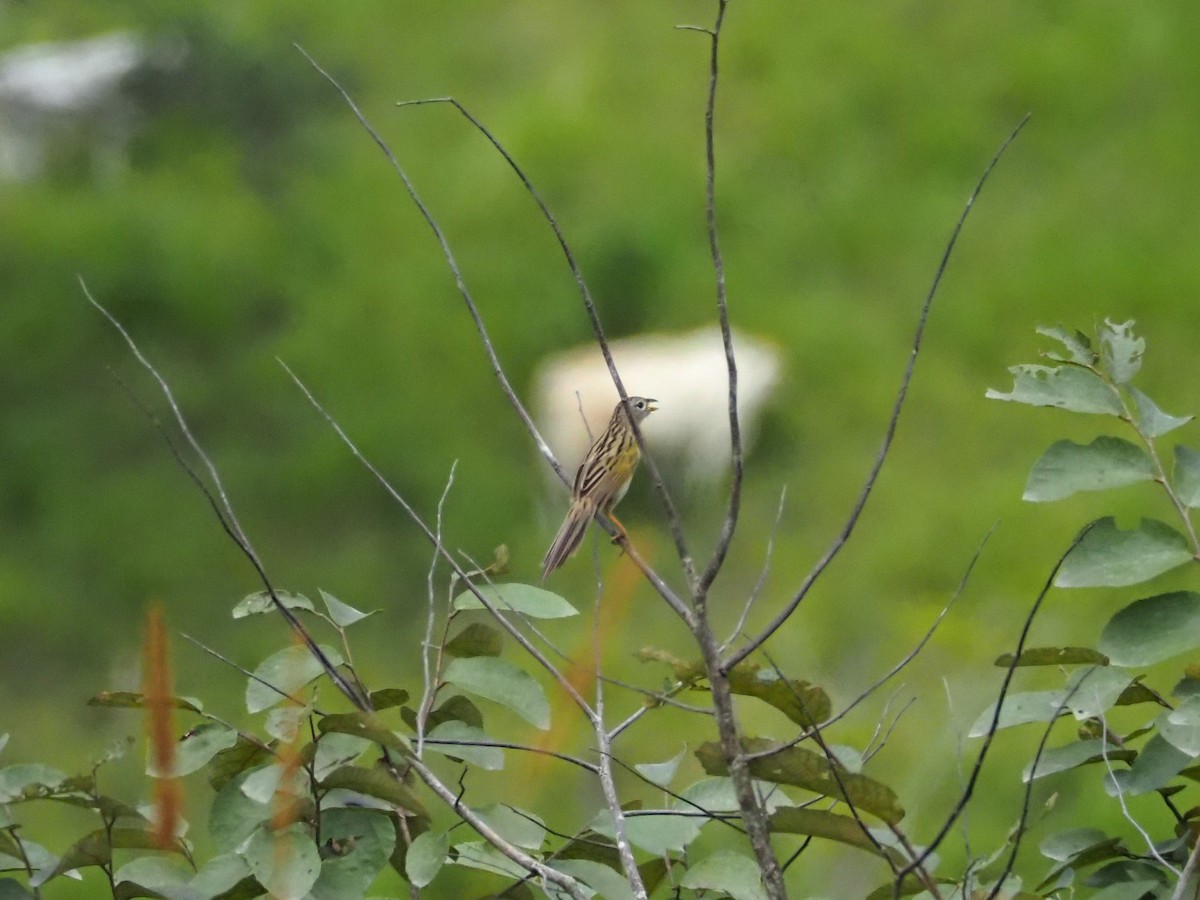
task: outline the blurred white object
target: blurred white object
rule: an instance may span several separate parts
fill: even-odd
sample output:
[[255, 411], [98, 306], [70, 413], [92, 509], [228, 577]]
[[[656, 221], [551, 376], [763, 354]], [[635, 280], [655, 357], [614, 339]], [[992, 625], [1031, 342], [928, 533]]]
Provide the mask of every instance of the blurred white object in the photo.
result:
[[[713, 482], [728, 474], [731, 456], [729, 431], [727, 366], [719, 330], [715, 327], [678, 335], [647, 335], [612, 342], [611, 350], [627, 394], [655, 398], [659, 408], [640, 428], [655, 459], [674, 459], [681, 465], [685, 478]], [[536, 377], [535, 400], [544, 437], [567, 470], [572, 473], [591, 444], [592, 437], [602, 432], [619, 398], [599, 347], [592, 344], [550, 357], [542, 364]], [[758, 420], [780, 377], [780, 353], [771, 343], [736, 333], [733, 340], [739, 380], [739, 413], [744, 445], [748, 449]]]
[[111, 162], [120, 156], [131, 133], [134, 109], [121, 94], [121, 80], [148, 60], [150, 53], [143, 41], [130, 32], [120, 32], [78, 41], [34, 44], [14, 48], [0, 55], [0, 178], [29, 179], [41, 173], [50, 141], [85, 134], [98, 154]]

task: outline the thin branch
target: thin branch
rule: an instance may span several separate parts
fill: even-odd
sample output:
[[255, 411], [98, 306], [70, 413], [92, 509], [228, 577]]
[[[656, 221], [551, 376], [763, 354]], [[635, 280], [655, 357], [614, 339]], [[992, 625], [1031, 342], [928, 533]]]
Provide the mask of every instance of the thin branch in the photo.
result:
[[[558, 223], [534, 185], [504, 146], [489, 130], [454, 97], [437, 97], [398, 102], [399, 107], [439, 104], [450, 104], [493, 145], [516, 175], [543, 215], [557, 240], [576, 283], [586, 312], [615, 388], [628, 413], [628, 393], [620, 376], [592, 296], [573, 253]], [[631, 418], [635, 437], [642, 454], [642, 464], [650, 477], [664, 509], [670, 531], [690, 586], [696, 584], [694, 565], [683, 534], [681, 521], [665, 483], [652, 457], [646, 450], [639, 426]], [[666, 587], [655, 581], [655, 588], [661, 593]], [[564, 483], [569, 483], [562, 471], [556, 468]], [[614, 531], [606, 524], [610, 534]]]
[[185, 462], [172, 442], [168, 442], [175, 457], [195, 483], [201, 488], [226, 532], [253, 567], [274, 605], [342, 693], [359, 709], [369, 709], [369, 698], [360, 697], [357, 691], [338, 671], [297, 616], [282, 603], [258, 555], [240, 524], [216, 467], [192, 432], [169, 384], [143, 353], [119, 320], [94, 298], [82, 276], [77, 276], [81, 289], [89, 303], [103, 315], [122, 337], [137, 361], [155, 380], [171, 411], [173, 417], [187, 444], [205, 467], [212, 486], [211, 490]]
[[283, 361], [279, 360], [280, 364], [316, 411], [330, 426], [356, 459], [363, 465], [379, 484], [405, 512], [412, 522], [448, 564], [453, 572], [470, 592], [517, 643], [554, 678], [572, 701], [590, 718], [591, 712], [590, 706], [558, 668], [517, 628], [506, 618], [491, 599], [478, 588], [471, 576], [443, 546], [439, 547], [439, 542], [434, 532], [407, 500], [365, 456], [341, 426], [321, 404], [307, 386]]
[[[1008, 876], [1012, 873], [1019, 850], [1027, 825], [1031, 808], [1033, 787], [1037, 769], [1054, 725], [1058, 718], [1067, 708], [1070, 701], [1082, 685], [1096, 669], [1093, 668], [1083, 674], [1073, 687], [1067, 692], [1058, 705], [1054, 714], [1044, 729], [1036, 751], [1031, 763], [1024, 793], [1021, 812], [1012, 841], [1012, 846], [1006, 863], [990, 891], [984, 900], [995, 900]], [[1102, 748], [1107, 742], [1106, 736]]]
[[720, 651], [723, 653], [738, 635], [742, 633], [752, 607], [758, 598], [767, 580], [770, 570], [776, 536], [780, 525], [785, 505], [787, 489], [785, 485], [781, 490], [775, 518], [771, 529], [768, 535], [763, 565], [755, 584], [750, 593], [734, 628], [727, 639], [721, 644]]
[[1014, 677], [1018, 661], [1023, 651], [1034, 620], [1064, 561], [1092, 529], [1094, 522], [1081, 530], [1064, 553], [1057, 560], [1025, 619], [1011, 660], [1006, 669], [990, 724], [966, 785], [954, 807], [935, 837], [926, 848], [918, 859], [902, 870], [895, 884], [901, 884], [904, 875], [912, 871], [916, 864], [921, 864], [937, 849], [966, 807], [972, 796], [986, 757], [999, 726], [999, 720], [1008, 691]]
[[817, 563], [788, 603], [757, 636], [727, 659], [724, 665], [726, 672], [752, 653], [774, 634], [789, 618], [821, 575], [847, 542], [861, 515], [885, 461], [893, 439], [915, 367], [931, 306], [964, 223], [989, 176], [1009, 146], [1031, 117], [1027, 114], [1005, 140], [983, 172], [968, 200], [952, 232], [921, 310], [904, 375], [887, 427], [885, 437], [862, 490], [845, 525], [833, 543]]
[[[442, 537], [444, 506], [454, 481], [457, 464], [456, 460], [452, 464], [446, 483], [437, 506], [434, 533], [434, 549], [427, 574], [427, 585], [428, 607], [425, 635], [421, 650], [423, 679], [423, 692], [416, 719], [416, 754], [419, 758], [423, 753], [426, 721], [435, 696], [436, 687], [434, 674], [431, 670], [430, 649], [436, 620], [435, 591], [434, 579], [440, 552], [443, 548]], [[439, 647], [438, 658], [440, 663], [441, 655], [441, 647]]]
[[[295, 700], [293, 695], [257, 675], [189, 634], [180, 632], [180, 636], [208, 654], [234, 669], [249, 679], [260, 684], [284, 698], [290, 700]], [[320, 717], [329, 714], [313, 706], [312, 711]]]
[[[893, 678], [919, 655], [965, 590], [974, 569], [987, 543], [998, 526], [998, 521], [987, 532], [972, 557], [954, 593], [914, 648], [910, 651], [886, 673], [869, 686], [841, 710], [816, 727], [825, 728], [844, 717], [877, 690]], [[812, 730], [806, 730], [796, 737], [774, 748], [747, 755], [750, 760], [764, 758], [787, 749], [809, 738], [812, 734]]]
[[728, 313], [725, 271], [716, 222], [715, 184], [714, 117], [718, 83], [720, 35], [728, 0], [719, 0], [716, 22], [710, 33], [710, 68], [709, 87], [705, 113], [706, 188], [706, 220], [715, 281], [717, 311], [728, 376], [728, 414], [730, 429], [732, 477], [727, 511], [711, 559], [696, 583], [695, 594], [697, 600], [704, 597], [720, 571], [735, 533], [740, 507], [744, 468], [743, 451], [738, 406], [738, 374]]

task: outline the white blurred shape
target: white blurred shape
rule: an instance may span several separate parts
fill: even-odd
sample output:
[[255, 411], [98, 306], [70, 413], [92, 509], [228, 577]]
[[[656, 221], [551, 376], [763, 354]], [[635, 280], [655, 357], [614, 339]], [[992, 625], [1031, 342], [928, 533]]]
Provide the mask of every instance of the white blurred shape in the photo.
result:
[[26, 45], [0, 55], [0, 102], [49, 111], [78, 112], [96, 105], [117, 89], [120, 80], [141, 63], [145, 55], [142, 43], [131, 33], [116, 33], [79, 41]]
[[[718, 480], [729, 471], [731, 456], [728, 411], [728, 381], [726, 361], [719, 331], [714, 327], [678, 335], [647, 335], [612, 342], [611, 350], [627, 394], [657, 399], [658, 410], [642, 424], [642, 432], [655, 459], [673, 459], [680, 465], [686, 478], [703, 482]], [[592, 344], [549, 357], [540, 367], [536, 378], [535, 401], [544, 436], [569, 473], [574, 471], [595, 436], [603, 430], [619, 398], [599, 348]], [[735, 332], [733, 340], [739, 380], [739, 416], [744, 444], [748, 448], [763, 409], [778, 383], [780, 372], [780, 353], [771, 343]]]

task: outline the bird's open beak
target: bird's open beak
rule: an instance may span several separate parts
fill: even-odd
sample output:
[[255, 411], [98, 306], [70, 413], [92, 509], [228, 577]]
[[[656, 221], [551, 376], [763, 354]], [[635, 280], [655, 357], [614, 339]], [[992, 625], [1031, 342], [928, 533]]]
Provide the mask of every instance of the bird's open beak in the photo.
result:
[[652, 405], [658, 402], [657, 400], [648, 398], [647, 401], [648, 405], [647, 408], [647, 412], [652, 412], [657, 410], [658, 406]]

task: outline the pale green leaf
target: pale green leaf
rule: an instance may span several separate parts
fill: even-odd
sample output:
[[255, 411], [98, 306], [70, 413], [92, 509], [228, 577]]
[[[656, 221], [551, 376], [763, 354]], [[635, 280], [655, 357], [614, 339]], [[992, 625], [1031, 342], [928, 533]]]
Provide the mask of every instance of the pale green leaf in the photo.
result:
[[428, 748], [446, 756], [467, 761], [486, 770], [500, 770], [504, 768], [505, 756], [502, 748], [486, 745], [493, 740], [481, 729], [457, 720], [447, 720], [432, 729], [425, 737], [425, 743]]
[[326, 732], [321, 735], [317, 744], [313, 762], [314, 774], [317, 780], [321, 781], [331, 772], [358, 759], [374, 742], [364, 736], [337, 732]]
[[1056, 360], [1073, 362], [1086, 366], [1090, 366], [1096, 361], [1097, 357], [1088, 337], [1078, 330], [1070, 331], [1061, 326], [1037, 326], [1036, 333], [1050, 337], [1062, 343], [1068, 354], [1065, 358], [1059, 354], [1049, 352], [1043, 353], [1045, 357]]
[[634, 768], [644, 777], [655, 784], [666, 786], [671, 782], [687, 750], [686, 745], [672, 758], [661, 763], [649, 763], [635, 764]]
[[[997, 730], [1009, 727], [1036, 722], [1049, 722], [1063, 712], [1064, 691], [1011, 692], [1005, 697], [996, 726]], [[968, 732], [968, 737], [981, 737], [989, 732], [995, 712], [996, 704], [992, 702], [979, 716]]]
[[445, 652], [452, 656], [463, 658], [482, 656], [499, 656], [503, 648], [503, 637], [497, 629], [480, 622], [475, 622], [467, 626], [446, 643]]
[[1075, 670], [1068, 679], [1063, 696], [1066, 707], [1079, 721], [1100, 716], [1115, 705], [1123, 692], [1133, 680], [1133, 675], [1124, 669], [1111, 666], [1098, 666]]
[[1191, 560], [1192, 556], [1184, 536], [1164, 523], [1153, 519], [1143, 519], [1135, 528], [1125, 531], [1118, 530], [1114, 518], [1106, 517], [1095, 522], [1063, 562], [1055, 579], [1055, 584], [1060, 587], [1124, 586], [1143, 582]]
[[457, 658], [448, 663], [443, 674], [443, 680], [462, 689], [506, 706], [534, 726], [544, 730], [550, 727], [550, 709], [543, 687], [526, 672], [515, 665], [503, 659], [487, 657]]
[[298, 823], [277, 831], [260, 828], [251, 835], [244, 850], [245, 859], [256, 879], [277, 900], [302, 900], [316, 883], [321, 867], [321, 859], [312, 838], [303, 825]]
[[[706, 819], [692, 815], [674, 815], [668, 814], [640, 815], [634, 810], [625, 815], [625, 828], [630, 842], [635, 846], [655, 856], [660, 856], [669, 852], [681, 852], [696, 838]], [[615, 830], [611, 811], [601, 810], [591, 823], [591, 830], [615, 841]]]
[[1165, 711], [1158, 716], [1157, 723], [1159, 735], [1177, 749], [1193, 758], [1200, 756], [1200, 697], [1191, 697], [1174, 709]]
[[1045, 749], [1039, 758], [1035, 770], [1032, 763], [1024, 769], [1022, 779], [1027, 782], [1085, 765], [1102, 762], [1106, 755], [1110, 762], [1131, 762], [1136, 755], [1135, 751], [1122, 748], [1114, 744], [1106, 745], [1099, 739], [1076, 741], [1062, 747]]
[[1145, 339], [1135, 336], [1132, 330], [1133, 320], [1122, 323], [1115, 323], [1107, 319], [1098, 331], [1102, 365], [1116, 384], [1128, 384], [1140, 369], [1145, 348]]
[[555, 869], [575, 878], [599, 894], [605, 900], [634, 900], [634, 896], [628, 882], [624, 876], [607, 865], [587, 859], [553, 859], [552, 864]]
[[195, 887], [211, 897], [215, 897], [231, 889], [239, 882], [250, 875], [250, 870], [243, 857], [236, 853], [230, 852], [214, 856], [206, 862], [189, 882], [190, 886]]
[[1132, 666], [1149, 665], [1200, 646], [1200, 594], [1189, 592], [1176, 592], [1140, 599], [1116, 613], [1103, 629], [1097, 647], [1116, 664]]
[[1102, 831], [1092, 828], [1080, 828], [1052, 834], [1043, 839], [1039, 845], [1039, 851], [1048, 858], [1060, 862], [1068, 861], [1085, 851], [1107, 841], [1108, 837]]
[[335, 851], [322, 861], [320, 873], [306, 900], [345, 900], [362, 896], [387, 864], [396, 844], [396, 831], [390, 819], [385, 813], [362, 808], [325, 809], [320, 816], [320, 833], [323, 844]]
[[415, 886], [422, 888], [430, 884], [444, 865], [449, 851], [449, 837], [447, 833], [428, 831], [418, 836], [408, 848], [404, 864], [408, 879]]
[[332, 595], [321, 589], [317, 589], [326, 606], [331, 620], [338, 626], [343, 628], [362, 620], [379, 611], [375, 610], [363, 612], [341, 601]]
[[757, 864], [750, 858], [737, 853], [726, 851], [709, 856], [690, 867], [684, 874], [680, 882], [683, 887], [723, 892], [736, 900], [766, 900], [767, 896], [763, 888]]
[[[500, 612], [513, 611], [535, 618], [548, 619], [574, 616], [579, 613], [571, 604], [559, 595], [538, 587], [516, 583], [482, 585], [476, 590]], [[486, 607], [472, 591], [464, 591], [454, 599], [454, 608], [458, 610], [479, 609]]]
[[449, 860], [455, 864], [482, 870], [512, 878], [523, 879], [528, 874], [523, 867], [512, 861], [484, 841], [463, 842], [454, 846]]
[[209, 834], [218, 850], [224, 852], [233, 852], [263, 822], [271, 817], [271, 807], [252, 800], [243, 794], [241, 787], [249, 773], [243, 772], [228, 781], [218, 792], [212, 803], [208, 823]]
[[0, 803], [43, 797], [62, 784], [68, 778], [64, 773], [51, 767], [40, 764], [16, 764], [0, 769]]
[[1155, 735], [1144, 745], [1129, 770], [1117, 770], [1105, 775], [1103, 782], [1106, 793], [1113, 797], [1119, 792], [1128, 795], [1137, 795], [1154, 791], [1166, 785], [1194, 760], [1193, 756], [1179, 749], [1160, 735]]
[[1183, 445], [1176, 445], [1174, 449], [1175, 457], [1173, 473], [1173, 486], [1180, 501], [1190, 508], [1200, 508], [1200, 452]]
[[1084, 369], [1068, 366], [1017, 365], [1008, 369], [1014, 376], [1014, 389], [1008, 394], [989, 388], [986, 393], [986, 398], [1023, 403], [1035, 406], [1055, 407], [1078, 412], [1119, 416], [1123, 413], [1120, 398], [1114, 389], [1093, 373]]
[[1094, 491], [1153, 480], [1154, 472], [1152, 462], [1143, 450], [1130, 442], [1114, 437], [1100, 436], [1089, 445], [1079, 445], [1069, 441], [1060, 441], [1051, 446], [1033, 466], [1022, 499], [1034, 502], [1052, 501], [1066, 497], [1080, 491]]
[[1134, 401], [1138, 429], [1148, 437], [1155, 438], [1166, 434], [1190, 422], [1195, 417], [1191, 415], [1183, 416], [1173, 416], [1162, 411], [1151, 398], [1132, 386], [1126, 386]]
[[[183, 776], [198, 770], [204, 766], [219, 752], [234, 746], [237, 740], [237, 732], [227, 726], [210, 722], [205, 722], [193, 728], [175, 745], [175, 765], [171, 772], [161, 772], [157, 771], [151, 758], [147, 759], [145, 771], [147, 775], [158, 778]], [[151, 749], [147, 747], [148, 758]]]
[[[235, 606], [232, 612], [233, 618], [237, 619], [255, 615], [274, 612], [277, 608], [270, 594], [266, 590], [249, 594]], [[285, 591], [276, 591], [275, 595], [283, 606], [289, 609], [301, 609], [309, 611], [315, 611], [315, 607], [310, 599], [303, 595], [290, 593]]]
[[479, 817], [502, 837], [516, 846], [532, 850], [539, 850], [545, 841], [547, 833], [546, 829], [538, 816], [528, 812], [521, 813], [499, 803], [473, 810]]
[[294, 797], [303, 798], [309, 793], [309, 781], [307, 771], [302, 767], [290, 768], [282, 763], [275, 763], [250, 771], [240, 785], [242, 793], [253, 801], [263, 804], [271, 803], [277, 793], [287, 794]]
[[[247, 683], [246, 700], [248, 711], [253, 713], [265, 710], [285, 700], [309, 683], [325, 673], [321, 663], [306, 646], [290, 646], [267, 658], [255, 669], [254, 674], [259, 680], [251, 679]], [[343, 659], [336, 649], [326, 644], [319, 647], [333, 666], [342, 665]]]

